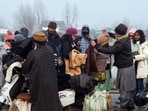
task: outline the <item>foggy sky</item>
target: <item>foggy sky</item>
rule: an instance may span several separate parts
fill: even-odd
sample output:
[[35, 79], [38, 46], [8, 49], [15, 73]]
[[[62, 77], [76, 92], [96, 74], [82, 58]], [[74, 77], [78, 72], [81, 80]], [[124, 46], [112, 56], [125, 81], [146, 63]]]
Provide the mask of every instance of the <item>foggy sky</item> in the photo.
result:
[[[124, 21], [128, 21], [130, 25], [135, 27], [138, 28], [144, 28], [148, 29], [147, 26], [148, 28], [148, 0], [42, 0], [43, 4], [44, 3], [46, 10], [47, 8], [48, 13], [47, 13], [50, 20], [55, 20], [60, 21], [58, 20], [63, 20], [63, 12], [64, 8], [66, 5], [66, 3], [69, 3], [72, 8], [74, 4], [75, 5], [76, 5], [78, 9], [79, 13], [78, 18], [78, 28], [82, 27], [85, 24], [89, 25], [90, 27], [97, 28], [111, 27], [114, 25]], [[8, 22], [11, 26], [12, 21], [13, 22], [15, 14], [18, 10], [20, 5], [23, 4], [27, 5], [29, 4], [33, 5], [34, 1], [37, 1], [35, 0], [23, 0], [25, 1], [19, 0], [1, 0], [0, 5], [0, 18], [4, 19], [7, 24]]]

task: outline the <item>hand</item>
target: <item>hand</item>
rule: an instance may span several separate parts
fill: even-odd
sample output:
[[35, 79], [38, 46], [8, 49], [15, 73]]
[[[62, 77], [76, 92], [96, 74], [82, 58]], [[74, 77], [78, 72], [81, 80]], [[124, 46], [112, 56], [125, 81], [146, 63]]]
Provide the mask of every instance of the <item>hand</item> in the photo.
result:
[[91, 45], [94, 46], [96, 45], [96, 42], [95, 41], [91, 41]]
[[103, 33], [107, 32], [109, 32], [105, 29], [102, 30]]
[[6, 43], [11, 49], [12, 45], [11, 47], [11, 42], [6, 42]]
[[61, 57], [58, 57], [57, 62], [59, 66], [63, 65], [63, 61], [62, 61]]
[[24, 61], [19, 62], [22, 64], [24, 64]]

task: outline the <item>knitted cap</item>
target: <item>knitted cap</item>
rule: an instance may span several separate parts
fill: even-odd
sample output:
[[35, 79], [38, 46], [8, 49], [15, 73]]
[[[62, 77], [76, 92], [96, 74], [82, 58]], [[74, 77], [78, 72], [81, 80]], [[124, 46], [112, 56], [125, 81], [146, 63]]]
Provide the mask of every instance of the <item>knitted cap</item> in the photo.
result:
[[78, 36], [78, 32], [76, 28], [73, 27], [69, 27], [68, 29], [67, 27], [66, 34], [71, 34], [73, 36], [77, 37]]
[[133, 33], [134, 34], [135, 33], [137, 29], [135, 28], [131, 28], [128, 33]]
[[14, 36], [11, 31], [8, 30], [6, 36], [5, 37], [5, 41], [8, 40], [14, 40]]
[[127, 32], [127, 28], [128, 30], [127, 26], [121, 23], [121, 24], [118, 25], [115, 29], [115, 33], [119, 34], [120, 35], [125, 35]]
[[109, 43], [109, 39], [110, 40], [108, 32], [106, 30], [102, 30], [104, 31], [97, 37], [97, 42], [100, 46], [104, 46]]
[[33, 36], [33, 39], [36, 41], [43, 42], [47, 41], [47, 36], [42, 32], [35, 32]]
[[52, 21], [50, 23], [49, 21], [48, 27], [51, 27], [55, 29], [57, 28], [57, 26], [56, 22]]

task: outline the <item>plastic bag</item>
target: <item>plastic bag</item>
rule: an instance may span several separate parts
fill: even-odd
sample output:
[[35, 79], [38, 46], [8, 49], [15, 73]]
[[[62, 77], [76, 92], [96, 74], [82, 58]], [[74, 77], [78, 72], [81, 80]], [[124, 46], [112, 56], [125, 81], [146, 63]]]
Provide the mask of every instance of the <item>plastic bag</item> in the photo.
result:
[[111, 89], [111, 85], [110, 72], [111, 71], [107, 70], [105, 71], [106, 75], [106, 79], [104, 83], [99, 83], [95, 88], [96, 90], [103, 91], [104, 90], [109, 91]]
[[104, 93], [101, 91], [94, 91], [96, 92], [92, 92], [86, 95], [84, 99], [83, 111], [107, 111], [107, 105], [108, 103], [107, 102], [106, 93]]
[[112, 66], [111, 71], [111, 80], [112, 88], [116, 89], [116, 84], [117, 74], [118, 68], [116, 66]]

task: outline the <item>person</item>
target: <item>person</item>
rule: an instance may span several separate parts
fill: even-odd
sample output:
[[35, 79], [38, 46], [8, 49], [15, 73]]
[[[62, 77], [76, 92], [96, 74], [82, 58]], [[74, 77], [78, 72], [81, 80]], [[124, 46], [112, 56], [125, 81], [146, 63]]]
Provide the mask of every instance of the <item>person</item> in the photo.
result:
[[20, 34], [22, 35], [23, 39], [28, 38], [29, 34], [29, 32], [28, 28], [24, 27], [23, 26], [20, 30]]
[[[111, 64], [109, 63], [111, 63], [110, 54], [103, 53], [99, 52], [93, 47], [91, 45], [87, 48], [86, 53], [88, 55], [86, 64], [85, 65], [85, 73], [90, 75], [93, 76], [98, 82], [100, 84], [95, 87], [96, 90], [102, 90], [100, 91], [104, 90], [109, 91], [110, 89], [111, 84], [110, 81], [110, 68]], [[107, 31], [106, 30], [102, 30], [102, 33], [98, 36], [96, 40], [94, 40], [95, 42], [101, 46], [106, 47], [108, 47], [109, 43], [109, 35]], [[104, 74], [105, 76], [100, 77], [100, 73]], [[102, 73], [103, 72], [105, 73]]]
[[1, 69], [0, 74], [0, 87], [2, 87], [5, 83], [5, 78], [6, 70], [4, 70], [3, 66], [5, 63], [6, 62], [12, 57], [12, 53], [10, 52], [11, 46], [11, 42], [15, 41], [14, 36], [10, 30], [8, 30], [6, 36], [5, 37], [4, 46], [1, 48], [2, 52], [0, 54], [1, 62], [0, 60], [1, 64], [0, 71]]
[[3, 48], [4, 46], [5, 53], [2, 54], [2, 62], [3, 68], [2, 66], [4, 76], [6, 74], [6, 70], [4, 70], [4, 64], [10, 60], [12, 58], [13, 54], [11, 51], [12, 45], [11, 47], [11, 43], [15, 41], [14, 36], [10, 30], [8, 30], [6, 35], [5, 38], [5, 42]]
[[[77, 49], [80, 53], [82, 51], [80, 47], [81, 42], [82, 38], [79, 34], [78, 36], [78, 32], [77, 29], [73, 27], [70, 27], [66, 29], [66, 34], [73, 36], [72, 37], [72, 43], [73, 41], [72, 45], [73, 44], [76, 50]], [[70, 50], [71, 50], [71, 49], [70, 48]]]
[[81, 42], [82, 38], [82, 36], [77, 36], [74, 41], [76, 45], [76, 48], [80, 53], [82, 50], [80, 47]]
[[115, 28], [115, 34], [116, 40], [113, 46], [104, 47], [97, 45], [95, 41], [91, 41], [91, 45], [95, 47], [98, 52], [100, 52], [108, 54], [114, 54], [115, 63], [113, 64], [116, 65], [118, 67], [117, 82], [117, 88], [119, 89], [120, 97], [120, 108], [115, 109], [115, 111], [119, 111], [124, 110], [133, 109], [135, 108], [134, 104], [134, 100], [133, 100], [136, 87], [136, 83], [135, 70], [133, 66], [133, 60], [131, 48], [130, 39], [127, 34], [127, 29], [128, 29], [126, 25], [121, 23]]
[[144, 34], [143, 30], [139, 29], [138, 31], [137, 29], [134, 35], [136, 36], [133, 39], [133, 55], [135, 62], [136, 79], [136, 81], [137, 85], [136, 90], [137, 93], [143, 91], [144, 91], [144, 78], [147, 78], [148, 70], [147, 66], [148, 50], [148, 43], [145, 38], [145, 34]]
[[55, 55], [55, 61], [56, 59], [55, 63], [57, 72], [63, 74], [64, 73], [63, 62], [61, 52], [61, 39], [59, 35], [56, 31], [57, 25], [57, 23], [53, 21], [50, 21], [48, 25], [48, 28], [46, 32], [44, 33], [47, 35], [48, 39], [48, 45], [49, 45], [53, 48]]
[[58, 87], [56, 70], [54, 64], [54, 52], [52, 48], [48, 45], [46, 44], [47, 42], [47, 36], [42, 32], [35, 32], [33, 36], [33, 38], [35, 45], [36, 48], [34, 50], [30, 51], [27, 57], [27, 58], [22, 65], [22, 70], [23, 74], [28, 74], [30, 79], [30, 87], [29, 85], [31, 101], [32, 105], [32, 110], [30, 111], [62, 111], [62, 108], [58, 94]]
[[135, 28], [131, 28], [128, 33], [129, 39], [130, 37], [132, 51], [133, 53], [133, 40], [135, 35], [134, 35], [137, 29]]
[[[81, 62], [83, 61], [84, 64], [87, 55], [85, 54], [81, 54], [80, 50], [76, 44], [75, 42], [75, 38], [78, 37], [78, 33], [76, 28], [72, 27], [69, 27], [68, 29], [67, 27], [66, 34], [65, 33], [62, 37], [62, 53], [65, 64], [65, 73], [71, 75], [71, 76], [80, 75], [81, 73], [81, 64], [82, 66]], [[77, 64], [76, 62], [77, 60]], [[83, 57], [85, 58], [82, 58]]]
[[14, 37], [16, 41], [21, 41], [29, 37], [29, 32], [28, 28], [24, 27], [20, 28], [20, 30], [16, 30], [14, 33]]
[[82, 53], [86, 53], [86, 50], [90, 44], [90, 42], [91, 38], [89, 34], [90, 30], [89, 31], [89, 26], [85, 26], [87, 25], [83, 26], [81, 31], [82, 37], [81, 43], [80, 46], [81, 50], [82, 48]]
[[73, 40], [76, 38], [74, 37], [80, 36], [78, 34], [78, 30], [74, 27], [68, 27], [66, 30], [66, 34], [68, 34], [72, 35]]
[[133, 40], [134, 36], [135, 33], [137, 29], [135, 28], [131, 28], [128, 33], [128, 35], [130, 38], [130, 40]]
[[15, 42], [16, 41], [20, 41], [24, 39], [25, 38], [21, 35], [20, 31], [16, 30], [14, 33]]
[[10, 30], [8, 30], [6, 35], [5, 38], [4, 48], [7, 50], [11, 48], [11, 42], [14, 42], [15, 40], [14, 36]]

